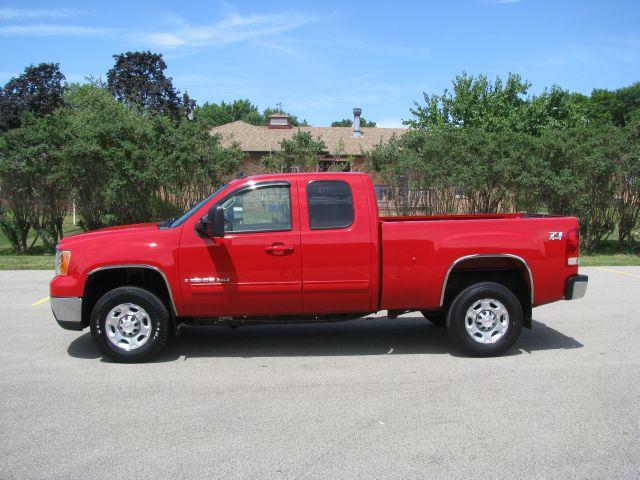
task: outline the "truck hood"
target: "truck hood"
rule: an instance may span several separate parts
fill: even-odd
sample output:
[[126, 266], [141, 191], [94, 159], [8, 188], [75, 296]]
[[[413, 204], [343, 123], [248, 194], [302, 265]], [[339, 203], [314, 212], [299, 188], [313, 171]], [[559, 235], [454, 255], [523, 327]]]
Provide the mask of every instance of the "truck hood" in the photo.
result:
[[83, 233], [73, 235], [66, 237], [60, 241], [59, 246], [60, 249], [70, 248], [74, 245], [88, 241], [112, 238], [117, 238], [134, 234], [143, 234], [148, 231], [150, 237], [154, 235], [158, 230], [157, 223], [141, 223], [135, 224], [111, 227], [104, 228]]

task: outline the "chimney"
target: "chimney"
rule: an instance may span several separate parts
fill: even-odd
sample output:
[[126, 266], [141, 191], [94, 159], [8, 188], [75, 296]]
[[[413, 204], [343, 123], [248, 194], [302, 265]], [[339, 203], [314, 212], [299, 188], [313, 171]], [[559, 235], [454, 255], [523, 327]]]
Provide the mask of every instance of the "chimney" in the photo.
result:
[[357, 107], [353, 109], [354, 118], [353, 125], [353, 136], [356, 137], [360, 137], [362, 136], [361, 127], [361, 108]]

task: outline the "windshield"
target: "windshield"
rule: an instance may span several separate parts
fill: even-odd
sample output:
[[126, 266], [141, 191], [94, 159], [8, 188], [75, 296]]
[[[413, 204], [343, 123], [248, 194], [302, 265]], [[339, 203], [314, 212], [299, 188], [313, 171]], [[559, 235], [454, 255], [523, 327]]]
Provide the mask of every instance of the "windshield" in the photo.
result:
[[181, 225], [192, 215], [201, 208], [215, 196], [227, 186], [227, 184], [225, 184], [216, 190], [211, 194], [195, 205], [182, 215], [165, 223], [165, 228], [171, 228], [176, 227]]

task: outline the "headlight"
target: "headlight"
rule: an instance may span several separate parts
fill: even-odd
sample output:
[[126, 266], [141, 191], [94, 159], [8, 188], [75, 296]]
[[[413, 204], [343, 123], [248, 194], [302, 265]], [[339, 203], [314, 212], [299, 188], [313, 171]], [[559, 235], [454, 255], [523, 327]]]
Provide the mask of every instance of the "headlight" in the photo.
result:
[[56, 248], [55, 263], [55, 275], [66, 275], [68, 270], [71, 257], [71, 252], [67, 251], [57, 250]]

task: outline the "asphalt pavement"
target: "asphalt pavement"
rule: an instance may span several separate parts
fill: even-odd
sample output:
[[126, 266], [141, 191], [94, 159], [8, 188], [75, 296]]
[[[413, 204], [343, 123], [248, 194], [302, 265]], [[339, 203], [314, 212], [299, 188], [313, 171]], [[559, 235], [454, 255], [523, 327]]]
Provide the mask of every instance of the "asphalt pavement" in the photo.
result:
[[0, 478], [181, 479], [339, 479], [482, 478], [596, 479], [640, 478], [640, 267], [581, 268], [591, 278], [586, 298], [535, 308], [533, 330], [524, 330], [517, 347], [500, 358], [475, 359], [461, 356], [452, 346], [444, 330], [432, 326], [417, 313], [395, 319], [377, 318], [334, 324], [190, 328], [153, 363], [132, 365], [116, 364], [101, 358], [88, 333], [64, 331], [55, 324], [46, 295], [52, 272], [36, 271], [0, 272]]

